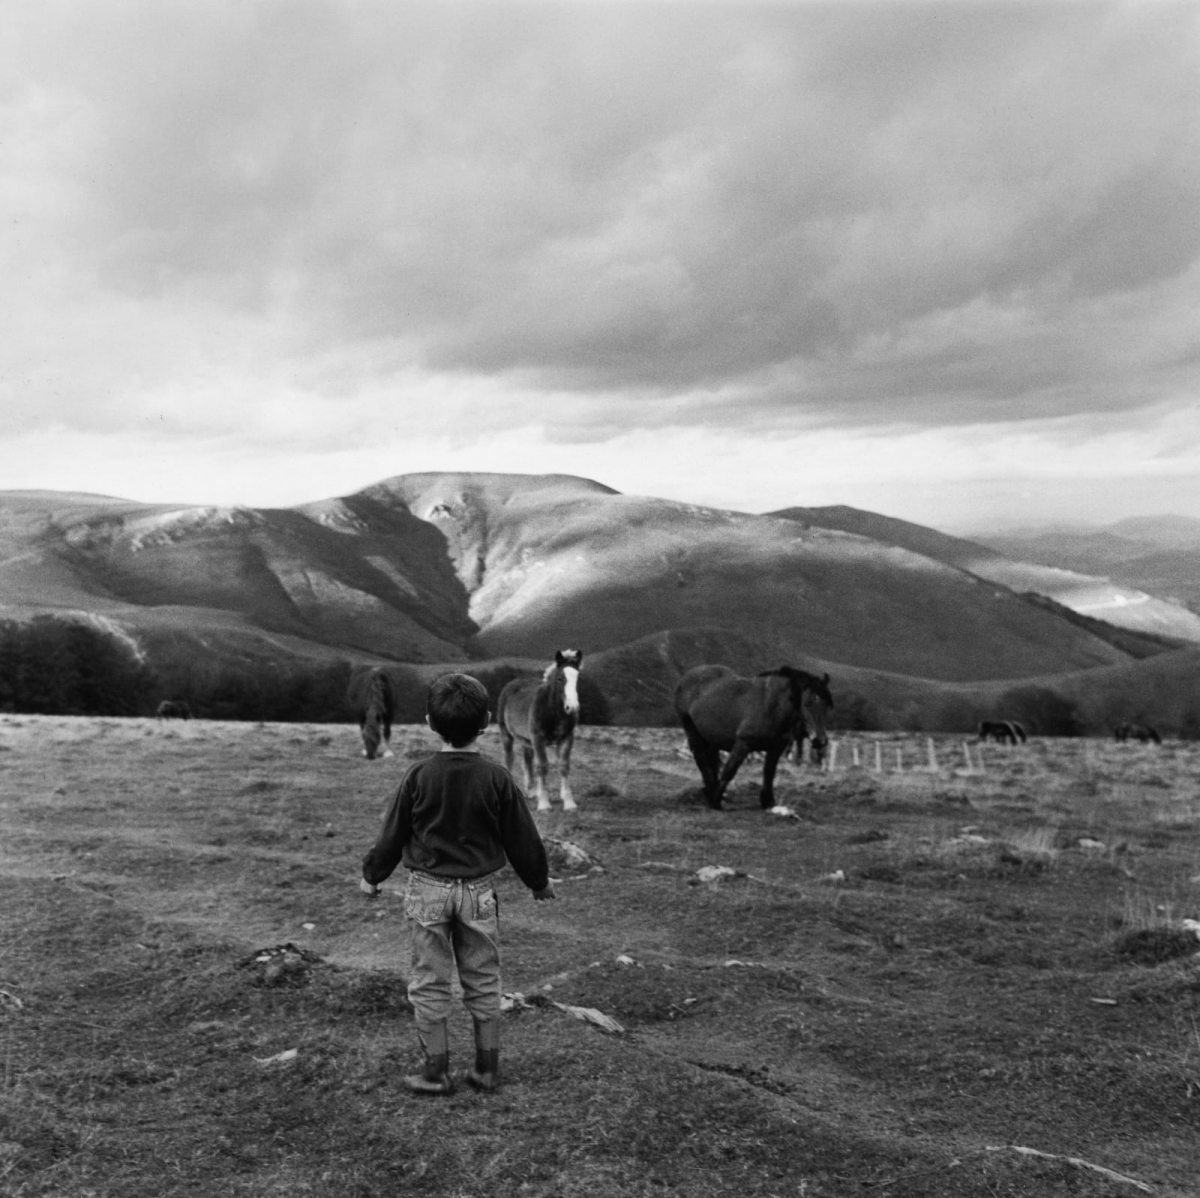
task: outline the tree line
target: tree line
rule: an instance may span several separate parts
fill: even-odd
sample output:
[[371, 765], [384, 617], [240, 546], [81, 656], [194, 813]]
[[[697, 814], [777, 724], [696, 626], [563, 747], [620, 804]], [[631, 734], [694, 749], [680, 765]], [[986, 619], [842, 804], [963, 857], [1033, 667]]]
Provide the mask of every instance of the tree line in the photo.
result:
[[[354, 663], [348, 659], [325, 663], [261, 658], [229, 659], [202, 652], [187, 637], [169, 644], [159, 639], [152, 654], [141, 656], [119, 638], [89, 623], [42, 614], [26, 622], [0, 621], [0, 712], [89, 716], [152, 716], [163, 698], [185, 701], [195, 716], [217, 720], [324, 723], [351, 721], [346, 695]], [[416, 723], [424, 721], [428, 679], [416, 670], [398, 664], [388, 667], [397, 695], [396, 723]], [[580, 695], [584, 723], [610, 723], [608, 704], [593, 682], [580, 678]], [[486, 685], [493, 710], [502, 686], [512, 678], [529, 674], [507, 665], [474, 670], [468, 664], [461, 667]]]

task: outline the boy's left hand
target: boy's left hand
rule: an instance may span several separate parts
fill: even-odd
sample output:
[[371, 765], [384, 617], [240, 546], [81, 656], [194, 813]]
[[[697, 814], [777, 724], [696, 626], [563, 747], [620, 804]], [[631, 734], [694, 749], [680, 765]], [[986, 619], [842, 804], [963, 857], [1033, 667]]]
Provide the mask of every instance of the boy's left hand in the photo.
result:
[[359, 887], [362, 892], [371, 897], [377, 897], [380, 893], [380, 888], [374, 884], [370, 883], [365, 879], [360, 879]]

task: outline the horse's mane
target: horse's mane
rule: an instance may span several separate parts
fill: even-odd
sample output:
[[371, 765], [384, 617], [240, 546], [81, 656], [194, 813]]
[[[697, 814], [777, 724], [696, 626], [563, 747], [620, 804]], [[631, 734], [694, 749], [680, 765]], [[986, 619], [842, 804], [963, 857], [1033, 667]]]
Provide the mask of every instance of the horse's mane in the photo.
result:
[[759, 672], [756, 677], [781, 677], [792, 683], [799, 681], [802, 685], [827, 702], [829, 706], [833, 707], [833, 699], [828, 687], [829, 681], [828, 673], [822, 677], [785, 664], [775, 668]]

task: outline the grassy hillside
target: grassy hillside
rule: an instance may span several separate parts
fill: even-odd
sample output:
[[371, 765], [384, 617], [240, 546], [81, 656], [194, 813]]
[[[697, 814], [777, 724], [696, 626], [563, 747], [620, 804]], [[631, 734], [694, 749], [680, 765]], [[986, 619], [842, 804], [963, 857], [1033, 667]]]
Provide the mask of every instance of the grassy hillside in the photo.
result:
[[790, 509], [787, 517], [752, 515], [618, 493], [596, 482], [564, 475], [418, 474], [391, 478], [352, 495], [277, 510], [140, 504], [110, 497], [21, 492], [0, 493], [0, 619], [43, 614], [100, 619], [157, 673], [162, 691], [188, 693], [211, 711], [234, 715], [243, 699], [255, 713], [300, 710], [322, 719], [304, 693], [331, 695], [334, 673], [354, 661], [389, 662], [415, 676], [468, 663], [545, 662], [558, 647], [580, 647], [613, 721], [636, 724], [668, 722], [674, 681], [687, 666], [717, 660], [747, 672], [781, 664], [822, 663], [843, 691], [839, 719], [899, 727], [959, 726], [957, 686], [1014, 683], [1118, 666], [1169, 646], [1165, 639], [1122, 632], [979, 577], [978, 560], [996, 571], [1012, 565], [984, 548], [914, 525], [848, 509]]
[[[1056, 532], [1027, 537], [987, 538], [987, 544], [956, 538], [912, 523], [844, 506], [809, 508], [795, 507], [772, 513], [812, 527], [849, 531], [929, 556], [1016, 591], [1044, 595], [1077, 612], [1130, 631], [1175, 641], [1200, 642], [1200, 616], [1183, 606], [1179, 599], [1200, 598], [1195, 579], [1200, 576], [1200, 557], [1194, 543], [1193, 521], [1168, 527], [1158, 541], [1145, 540], [1141, 552], [1150, 555], [1152, 548], [1167, 549], [1138, 566], [1133, 563], [1138, 553], [1116, 549], [1121, 543], [1134, 544], [1114, 533], [1100, 535], [1095, 543]], [[1173, 536], [1170, 546], [1162, 546], [1162, 536]], [[1147, 537], [1140, 522], [1131, 527]]]
[[392, 502], [436, 524], [446, 537], [461, 580], [470, 592], [470, 615], [480, 629], [476, 644], [489, 654], [539, 654], [554, 646], [577, 644], [590, 653], [610, 650], [665, 631], [713, 627], [765, 636], [785, 655], [815, 654], [834, 661], [948, 679], [1007, 677], [1116, 663], [1127, 656], [1090, 633], [937, 560], [869, 539], [827, 529], [797, 529], [795, 522], [617, 493], [582, 480], [552, 478], [536, 486], [516, 485], [510, 476], [415, 475], [393, 479], [366, 492], [372, 498]]
[[181, 632], [210, 627], [219, 641], [230, 614], [259, 630], [329, 646], [414, 661], [462, 657], [475, 629], [467, 614], [467, 597], [446, 558], [444, 542], [435, 529], [400, 508], [382, 508], [362, 496], [299, 510], [158, 506], [99, 499], [83, 505], [72, 496], [0, 495], [4, 516], [6, 560], [0, 564], [0, 600], [18, 610], [94, 610], [117, 617], [135, 629], [176, 623]]
[[[361, 861], [403, 768], [432, 749], [426, 729], [400, 729], [393, 761], [362, 760], [354, 730], [298, 724], [194, 723], [0, 716], [0, 961], [0, 1191], [8, 1198], [375, 1198], [1068, 1198], [1195, 1198], [1200, 1107], [1198, 941], [1179, 922], [1194, 912], [1200, 823], [1194, 791], [1200, 748], [1037, 739], [1016, 750], [988, 745], [963, 775], [960, 737], [937, 742], [938, 771], [925, 770], [927, 737], [840, 738], [836, 771], [780, 767], [777, 790], [793, 819], [762, 813], [750, 763], [721, 813], [706, 808], [680, 730], [584, 729], [573, 759], [579, 810], [534, 813], [555, 869], [557, 900], [535, 903], [508, 869], [497, 880], [503, 919], [502, 1089], [479, 1096], [462, 1079], [472, 1061], [470, 1017], [456, 1000], [449, 1021], [454, 1095], [419, 1099], [402, 1084], [421, 1058], [406, 989], [411, 943], [399, 873], [371, 900], [357, 889]], [[609, 1032], [576, 1015], [582, 1008], [616, 1021]], [[564, 841], [589, 858], [572, 866]]]

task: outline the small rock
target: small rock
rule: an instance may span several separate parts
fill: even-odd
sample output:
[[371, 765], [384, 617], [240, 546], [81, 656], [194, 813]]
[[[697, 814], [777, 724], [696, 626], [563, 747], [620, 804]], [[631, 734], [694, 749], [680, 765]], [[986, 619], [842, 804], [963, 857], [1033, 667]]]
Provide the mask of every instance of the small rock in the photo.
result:
[[1099, 852], [1103, 852], [1107, 850], [1107, 846], [1104, 842], [1090, 838], [1080, 838], [1077, 842], [1078, 847], [1086, 851]]
[[696, 876], [701, 882], [713, 882], [738, 876], [738, 871], [732, 868], [724, 866], [704, 866], [697, 871]]
[[269, 1057], [263, 1058], [253, 1058], [257, 1063], [265, 1065], [276, 1063], [286, 1063], [295, 1059], [298, 1055], [298, 1049], [292, 1048], [281, 1052]]

